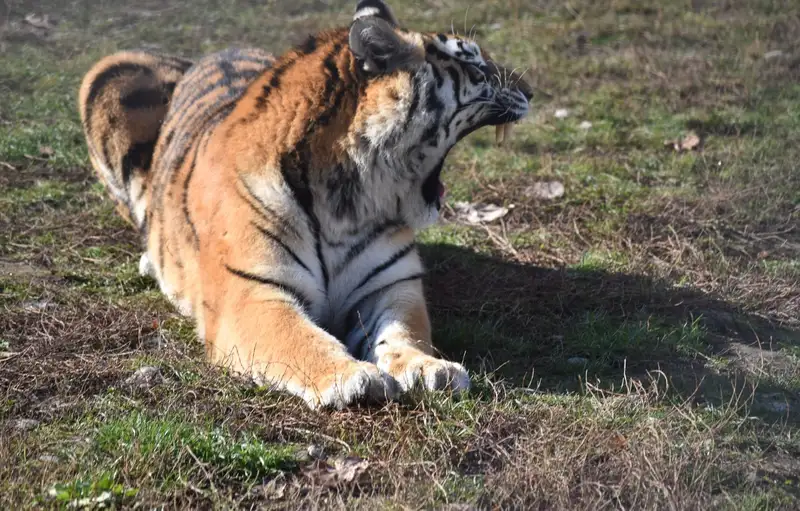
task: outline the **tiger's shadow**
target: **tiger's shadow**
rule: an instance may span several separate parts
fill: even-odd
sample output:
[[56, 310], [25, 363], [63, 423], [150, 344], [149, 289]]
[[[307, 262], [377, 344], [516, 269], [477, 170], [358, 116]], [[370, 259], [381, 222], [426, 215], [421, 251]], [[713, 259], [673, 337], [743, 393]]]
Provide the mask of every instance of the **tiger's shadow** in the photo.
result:
[[[745, 385], [748, 363], [756, 360], [781, 362], [773, 356], [779, 347], [800, 346], [800, 333], [745, 313], [734, 305], [690, 288], [680, 287], [643, 276], [592, 270], [552, 269], [510, 262], [449, 245], [422, 245], [421, 253], [428, 269], [425, 286], [434, 332], [434, 344], [448, 358], [464, 362], [471, 371], [488, 371], [514, 385], [536, 386], [543, 392], [577, 391], [584, 379], [604, 385], [619, 384], [625, 376], [640, 376], [657, 369], [669, 377], [672, 390], [703, 401], [718, 402], [729, 398], [733, 389]], [[787, 416], [800, 423], [800, 415], [793, 412], [800, 403], [799, 393], [778, 383], [761, 380], [751, 412], [767, 416]], [[734, 361], [723, 373], [710, 366], [708, 357]]]

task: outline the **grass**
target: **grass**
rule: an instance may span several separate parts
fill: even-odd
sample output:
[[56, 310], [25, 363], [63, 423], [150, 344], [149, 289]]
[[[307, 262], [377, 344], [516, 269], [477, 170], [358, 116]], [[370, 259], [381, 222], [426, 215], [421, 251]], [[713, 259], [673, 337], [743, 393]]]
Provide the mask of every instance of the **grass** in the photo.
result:
[[[800, 7], [782, 0], [707, 2], [571, 1], [489, 1], [474, 3], [392, 1], [399, 18], [413, 28], [470, 30], [498, 58], [522, 67], [537, 91], [532, 116], [520, 125], [509, 148], [495, 148], [489, 129], [474, 133], [451, 153], [444, 172], [450, 200], [514, 205], [503, 221], [486, 226], [465, 225], [445, 206], [443, 221], [420, 235], [436, 344], [448, 357], [465, 362], [476, 385], [463, 399], [421, 394], [383, 408], [312, 413], [300, 401], [250, 386], [205, 364], [191, 322], [177, 316], [152, 281], [137, 276], [138, 240], [119, 218], [91, 173], [74, 103], [80, 79], [93, 61], [118, 49], [147, 46], [192, 57], [230, 45], [253, 45], [279, 52], [312, 31], [349, 22], [351, 2], [151, 1], [132, 6], [120, 1], [12, 2], [0, 15], [0, 332], [0, 503], [3, 508], [90, 506], [193, 508], [206, 507], [442, 508], [446, 506], [552, 509], [795, 509], [800, 495], [800, 414], [800, 269], [800, 176], [796, 171], [800, 125]], [[151, 388], [130, 385], [127, 378], [145, 367], [157, 367], [161, 378]], [[559, 181], [566, 194], [550, 201], [530, 192], [540, 181]], [[693, 132], [701, 138], [698, 150], [678, 152], [666, 143]], [[23, 21], [27, 14], [49, 15], [55, 28], [40, 30]]]

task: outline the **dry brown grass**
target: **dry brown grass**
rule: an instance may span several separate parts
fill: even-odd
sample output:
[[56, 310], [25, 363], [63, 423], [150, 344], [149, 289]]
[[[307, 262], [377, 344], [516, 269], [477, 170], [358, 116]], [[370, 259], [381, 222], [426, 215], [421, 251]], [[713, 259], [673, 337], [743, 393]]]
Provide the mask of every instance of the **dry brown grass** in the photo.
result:
[[[535, 114], [506, 151], [498, 151], [480, 131], [453, 152], [444, 175], [454, 199], [516, 205], [502, 222], [482, 227], [461, 226], [452, 215], [422, 236], [436, 340], [445, 355], [465, 362], [476, 382], [474, 392], [459, 401], [443, 396], [414, 396], [382, 408], [313, 413], [297, 400], [265, 392], [206, 365], [190, 323], [176, 316], [151, 281], [137, 276], [138, 240], [118, 218], [90, 173], [73, 102], [78, 80], [93, 60], [116, 49], [148, 44], [194, 56], [229, 44], [258, 45], [276, 52], [309, 32], [349, 19], [350, 1], [148, 1], [135, 6], [113, 0], [101, 2], [13, 2], [0, 12], [0, 152], [0, 508], [61, 507], [108, 492], [113, 505], [175, 508], [644, 509], [797, 509], [800, 450], [797, 431], [800, 405], [800, 202], [797, 157], [800, 13], [793, 2], [778, 0], [644, 3], [625, 0], [485, 2], [471, 6], [467, 19], [493, 53], [530, 67], [529, 77], [538, 90]], [[463, 4], [394, 0], [397, 12], [412, 25], [438, 30], [465, 18]], [[566, 196], [550, 201], [530, 197], [528, 187], [549, 179], [564, 183]], [[692, 131], [702, 140], [697, 151], [679, 154], [663, 143]], [[157, 367], [161, 377], [152, 386], [134, 387], [127, 380], [139, 367]], [[57, 25], [45, 34], [24, 27], [27, 13], [49, 14]], [[565, 121], [552, 118], [558, 107], [571, 110]]]

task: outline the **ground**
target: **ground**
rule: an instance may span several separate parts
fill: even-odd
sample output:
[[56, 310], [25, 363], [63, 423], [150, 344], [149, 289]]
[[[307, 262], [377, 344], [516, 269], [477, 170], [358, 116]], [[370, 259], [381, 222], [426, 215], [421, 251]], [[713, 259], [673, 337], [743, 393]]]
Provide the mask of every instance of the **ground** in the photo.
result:
[[[255, 45], [277, 53], [318, 29], [347, 23], [355, 2], [340, 0], [149, 0], [133, 3], [121, 0], [14, 0], [0, 7], [0, 460], [0, 504], [2, 508], [84, 506], [331, 508], [746, 509], [800, 508], [800, 172], [800, 4], [787, 0], [575, 0], [393, 1], [398, 17], [411, 28], [472, 32], [499, 59], [522, 66], [537, 91], [533, 111], [507, 148], [495, 148], [489, 129], [472, 134], [450, 157], [443, 176], [451, 191], [444, 220], [421, 235], [436, 342], [446, 356], [466, 363], [475, 387], [465, 398], [419, 394], [387, 407], [311, 413], [296, 399], [270, 393], [206, 365], [191, 323], [177, 316], [151, 281], [136, 274], [140, 246], [91, 174], [75, 108], [80, 77], [96, 59], [121, 48], [149, 47], [193, 57], [230, 45]], [[483, 226], [466, 225], [453, 214], [455, 201], [513, 206], [503, 219]], [[561, 182], [564, 196], [543, 199], [535, 192], [540, 182]]]

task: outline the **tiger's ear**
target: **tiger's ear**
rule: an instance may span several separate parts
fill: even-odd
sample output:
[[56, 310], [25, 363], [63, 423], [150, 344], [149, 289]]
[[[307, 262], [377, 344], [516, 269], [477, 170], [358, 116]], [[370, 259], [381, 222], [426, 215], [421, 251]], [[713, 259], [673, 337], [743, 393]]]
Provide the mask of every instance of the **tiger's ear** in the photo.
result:
[[381, 0], [360, 0], [357, 5], [354, 20], [371, 16], [381, 18], [395, 27], [399, 26], [399, 22], [395, 17], [393, 13], [387, 4]]
[[358, 60], [360, 65], [364, 71], [372, 75], [386, 73], [407, 66], [413, 62], [416, 56], [415, 46], [399, 36], [392, 24], [381, 17], [371, 15], [355, 19], [351, 27], [349, 37], [349, 44], [351, 52]]

